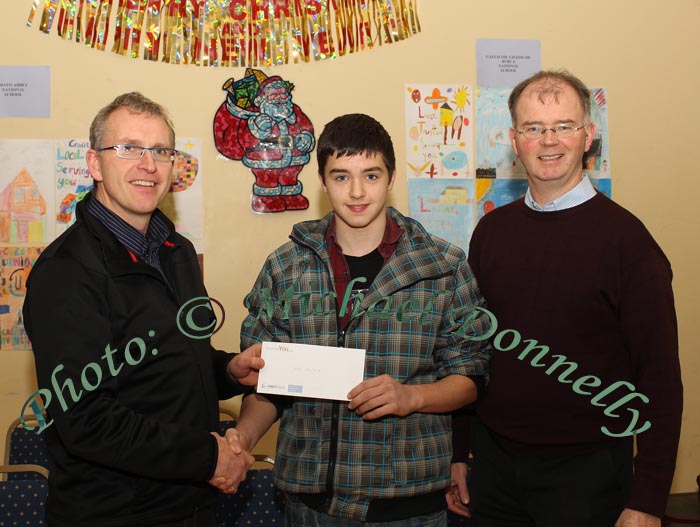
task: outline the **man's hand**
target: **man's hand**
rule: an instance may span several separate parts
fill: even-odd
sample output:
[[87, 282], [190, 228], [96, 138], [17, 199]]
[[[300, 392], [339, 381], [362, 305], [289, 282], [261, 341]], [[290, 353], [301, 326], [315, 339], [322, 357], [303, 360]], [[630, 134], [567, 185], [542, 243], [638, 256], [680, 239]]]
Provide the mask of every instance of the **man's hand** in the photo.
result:
[[455, 513], [466, 517], [470, 517], [470, 512], [468, 505], [470, 500], [467, 485], [468, 467], [466, 463], [453, 463], [451, 466], [451, 485], [445, 490], [447, 506], [449, 510]]
[[250, 451], [250, 440], [247, 435], [240, 431], [236, 428], [230, 428], [226, 430], [225, 439], [228, 444], [231, 448], [234, 453], [237, 454], [243, 453], [245, 451]]
[[233, 430], [228, 430], [225, 438], [213, 432], [212, 435], [216, 438], [218, 447], [218, 455], [216, 468], [213, 476], [209, 481], [210, 484], [216, 487], [221, 491], [227, 494], [235, 493], [241, 481], [245, 480], [246, 473], [253, 463], [254, 459], [252, 455], [246, 451], [242, 449], [240, 442], [234, 439], [235, 434]]
[[366, 380], [354, 387], [348, 395], [350, 402], [348, 408], [353, 410], [367, 420], [376, 419], [388, 415], [405, 416], [413, 413], [420, 403], [416, 399], [416, 394], [412, 387], [400, 383], [387, 374]]
[[257, 386], [259, 370], [263, 368], [265, 364], [261, 357], [262, 343], [256, 343], [244, 351], [236, 355], [228, 364], [228, 373], [242, 385], [249, 386]]
[[638, 511], [626, 508], [622, 512], [617, 521], [614, 527], [661, 527], [661, 519], [652, 515]]

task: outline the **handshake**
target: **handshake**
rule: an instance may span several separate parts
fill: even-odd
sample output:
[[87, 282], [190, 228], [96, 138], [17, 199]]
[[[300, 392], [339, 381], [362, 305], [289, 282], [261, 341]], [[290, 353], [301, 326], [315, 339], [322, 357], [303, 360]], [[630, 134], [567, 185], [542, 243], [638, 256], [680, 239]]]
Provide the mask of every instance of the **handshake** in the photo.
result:
[[228, 429], [224, 437], [212, 431], [212, 435], [217, 439], [218, 452], [216, 468], [214, 474], [208, 483], [217, 488], [222, 492], [228, 494], [232, 494], [237, 492], [238, 486], [245, 478], [247, 472], [254, 462], [254, 458], [250, 452], [244, 449], [243, 444], [247, 442], [242, 434], [235, 429]]
[[[216, 469], [209, 483], [223, 492], [229, 494], [235, 493], [241, 481], [245, 480], [246, 474], [254, 462], [254, 456], [245, 448], [251, 448], [250, 439], [236, 429], [228, 429], [224, 437], [214, 432], [210, 433], [216, 438], [218, 450]], [[228, 364], [227, 368], [228, 374], [240, 384], [246, 386], [256, 386], [259, 371], [264, 365], [264, 361], [261, 357], [262, 343], [256, 343], [234, 357]]]

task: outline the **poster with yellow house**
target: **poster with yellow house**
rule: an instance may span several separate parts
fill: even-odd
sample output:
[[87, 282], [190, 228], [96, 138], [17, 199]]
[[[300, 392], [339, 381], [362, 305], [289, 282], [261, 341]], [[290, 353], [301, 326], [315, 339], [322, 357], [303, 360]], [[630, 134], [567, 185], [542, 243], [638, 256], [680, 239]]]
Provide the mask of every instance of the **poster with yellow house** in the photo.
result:
[[46, 202], [38, 186], [27, 170], [23, 169], [0, 192], [0, 243], [40, 243], [44, 241], [46, 230]]

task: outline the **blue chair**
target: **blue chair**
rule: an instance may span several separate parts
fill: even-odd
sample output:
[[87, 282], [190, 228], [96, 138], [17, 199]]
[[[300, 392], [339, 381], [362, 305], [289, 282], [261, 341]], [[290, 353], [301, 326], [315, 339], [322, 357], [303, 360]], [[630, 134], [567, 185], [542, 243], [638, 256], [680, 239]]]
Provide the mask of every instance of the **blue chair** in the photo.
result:
[[[46, 527], [44, 510], [48, 492], [48, 470], [44, 467], [28, 464], [20, 465], [0, 465], [0, 475], [8, 474], [8, 481], [0, 481], [0, 527]], [[16, 479], [9, 479], [13, 475], [22, 475]]]
[[[6, 438], [6, 449], [3, 461], [3, 465], [36, 465], [51, 470], [51, 464], [45, 439], [44, 434], [37, 434], [35, 430], [27, 430], [22, 426], [19, 417], [9, 426]], [[7, 479], [11, 480], [20, 479], [31, 479], [35, 476], [25, 471], [13, 472], [8, 473]], [[27, 423], [34, 426], [38, 424], [30, 417], [25, 417]]]
[[[229, 495], [220, 493], [216, 512], [217, 527], [259, 526], [264, 527], [284, 526], [284, 495], [274, 487], [271, 468], [253, 468], [248, 473], [245, 481], [240, 484], [237, 493]], [[274, 465], [274, 459], [261, 455], [255, 455], [256, 461], [270, 465]]]
[[219, 417], [220, 421], [218, 433], [223, 436], [225, 435], [227, 429], [231, 428], [235, 428], [237, 421], [237, 416], [231, 411], [226, 408], [219, 406]]

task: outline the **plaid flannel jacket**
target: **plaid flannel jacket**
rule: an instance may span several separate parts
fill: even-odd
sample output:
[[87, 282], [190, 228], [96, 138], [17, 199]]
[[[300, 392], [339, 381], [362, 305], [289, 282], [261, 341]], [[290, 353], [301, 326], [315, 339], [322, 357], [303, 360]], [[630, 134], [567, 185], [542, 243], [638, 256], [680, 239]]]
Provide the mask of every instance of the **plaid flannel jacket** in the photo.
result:
[[[419, 223], [388, 207], [388, 213], [404, 231], [396, 249], [362, 299], [348, 303], [347, 309], [353, 309], [353, 317], [342, 340], [337, 328], [337, 313], [343, 299], [336, 300], [325, 236], [332, 215], [295, 225], [288, 241], [268, 257], [245, 304], [249, 311], [241, 330], [242, 350], [258, 341], [279, 341], [366, 349], [365, 379], [386, 374], [406, 384], [427, 384], [451, 374], [486, 376], [491, 351], [486, 342], [473, 339], [489, 330], [487, 316], [472, 308], [485, 305], [463, 250], [427, 233]], [[275, 466], [275, 485], [289, 493], [333, 493], [329, 514], [364, 521], [371, 500], [419, 495], [443, 489], [449, 484], [452, 451], [450, 415], [419, 413], [368, 421], [347, 410], [347, 403], [291, 397], [281, 415]], [[333, 461], [329, 459], [331, 451], [338, 452]], [[328, 487], [329, 466], [332, 473]]]

